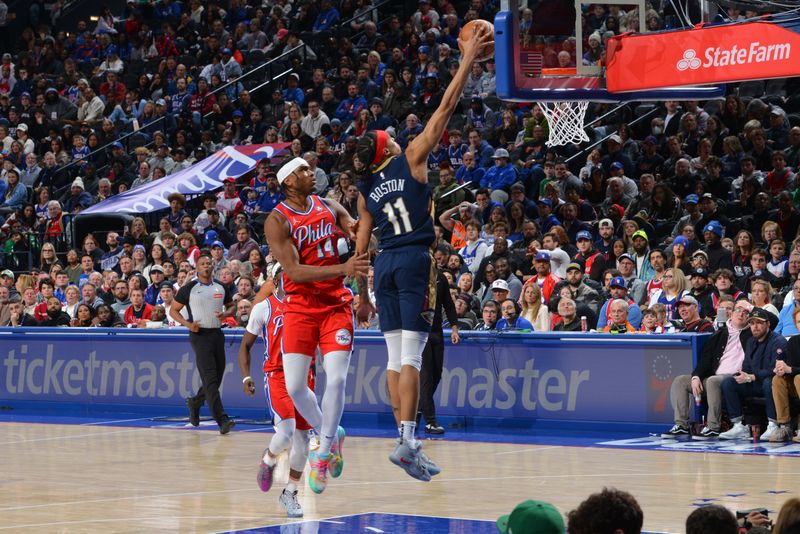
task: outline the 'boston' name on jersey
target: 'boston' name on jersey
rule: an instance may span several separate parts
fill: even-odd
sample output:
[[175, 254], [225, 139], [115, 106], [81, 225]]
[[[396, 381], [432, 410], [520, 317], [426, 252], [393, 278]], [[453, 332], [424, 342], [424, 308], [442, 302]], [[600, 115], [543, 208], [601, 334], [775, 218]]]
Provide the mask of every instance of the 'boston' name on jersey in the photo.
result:
[[379, 203], [382, 196], [394, 192], [403, 192], [405, 185], [405, 179], [391, 179], [387, 180], [383, 172], [380, 173], [381, 178], [385, 181], [374, 187], [369, 196], [374, 203]]

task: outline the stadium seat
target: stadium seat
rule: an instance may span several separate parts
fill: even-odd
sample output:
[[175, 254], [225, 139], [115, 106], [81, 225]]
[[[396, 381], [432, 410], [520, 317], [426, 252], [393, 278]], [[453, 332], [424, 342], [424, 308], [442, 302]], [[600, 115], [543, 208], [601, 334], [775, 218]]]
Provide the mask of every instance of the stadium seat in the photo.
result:
[[740, 85], [738, 94], [740, 98], [748, 97], [751, 98], [757, 98], [761, 97], [764, 93], [765, 89], [765, 82], [762, 80], [752, 81], [744, 82]]

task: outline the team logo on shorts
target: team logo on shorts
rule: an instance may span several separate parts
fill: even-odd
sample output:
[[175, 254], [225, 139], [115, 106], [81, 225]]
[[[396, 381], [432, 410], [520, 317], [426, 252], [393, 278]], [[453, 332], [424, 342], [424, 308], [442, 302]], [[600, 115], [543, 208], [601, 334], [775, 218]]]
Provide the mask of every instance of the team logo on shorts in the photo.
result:
[[352, 337], [350, 333], [347, 329], [341, 329], [336, 332], [335, 339], [337, 343], [342, 346], [349, 346], [351, 343]]

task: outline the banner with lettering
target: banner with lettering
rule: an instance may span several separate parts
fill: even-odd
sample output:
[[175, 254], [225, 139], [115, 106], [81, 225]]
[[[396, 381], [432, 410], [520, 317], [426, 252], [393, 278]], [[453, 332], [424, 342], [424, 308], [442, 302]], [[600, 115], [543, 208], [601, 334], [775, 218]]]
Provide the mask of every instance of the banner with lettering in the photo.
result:
[[180, 193], [186, 195], [197, 195], [220, 188], [225, 178], [230, 177], [238, 178], [254, 169], [259, 161], [265, 158], [273, 159], [282, 156], [290, 145], [289, 143], [234, 146], [225, 147], [192, 166], [184, 170], [112, 197], [85, 210], [81, 213], [145, 213], [164, 209], [169, 207], [168, 197], [173, 193]]
[[773, 22], [757, 22], [735, 23], [712, 26], [701, 26], [691, 29], [648, 34], [625, 34], [613, 37], [608, 41], [606, 78], [608, 91], [623, 92], [657, 89], [664, 87], [716, 84], [748, 80], [800, 76], [800, 24], [796, 18], [781, 25], [781, 18]]
[[[675, 376], [692, 372], [696, 336], [636, 336], [532, 334], [511, 334], [465, 337], [460, 345], [446, 347], [442, 380], [435, 397], [439, 414], [451, 416], [622, 422], [668, 422], [672, 420], [668, 389]], [[187, 332], [181, 329], [158, 332], [139, 332], [97, 329], [44, 332], [30, 329], [23, 334], [0, 335], [0, 401], [43, 401], [184, 407], [184, 398], [196, 392], [200, 382]], [[346, 388], [346, 410], [353, 412], [390, 413], [386, 379], [386, 349], [382, 336], [361, 332], [356, 337]], [[244, 395], [236, 358], [242, 331], [226, 332], [227, 365], [222, 388], [223, 401], [230, 410], [267, 410], [262, 389], [254, 398]], [[253, 349], [251, 375], [260, 383], [263, 345], [259, 342]], [[318, 391], [324, 391], [324, 372], [318, 364]]]

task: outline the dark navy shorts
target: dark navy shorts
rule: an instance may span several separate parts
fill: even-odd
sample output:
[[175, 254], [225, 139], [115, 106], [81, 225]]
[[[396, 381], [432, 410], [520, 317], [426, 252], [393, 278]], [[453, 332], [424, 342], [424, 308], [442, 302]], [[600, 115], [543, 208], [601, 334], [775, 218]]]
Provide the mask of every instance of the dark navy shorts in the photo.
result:
[[374, 263], [374, 283], [380, 326], [382, 331], [405, 330], [430, 333], [433, 316], [433, 304], [435, 297], [436, 271], [430, 251], [427, 247], [403, 247], [381, 251]]

